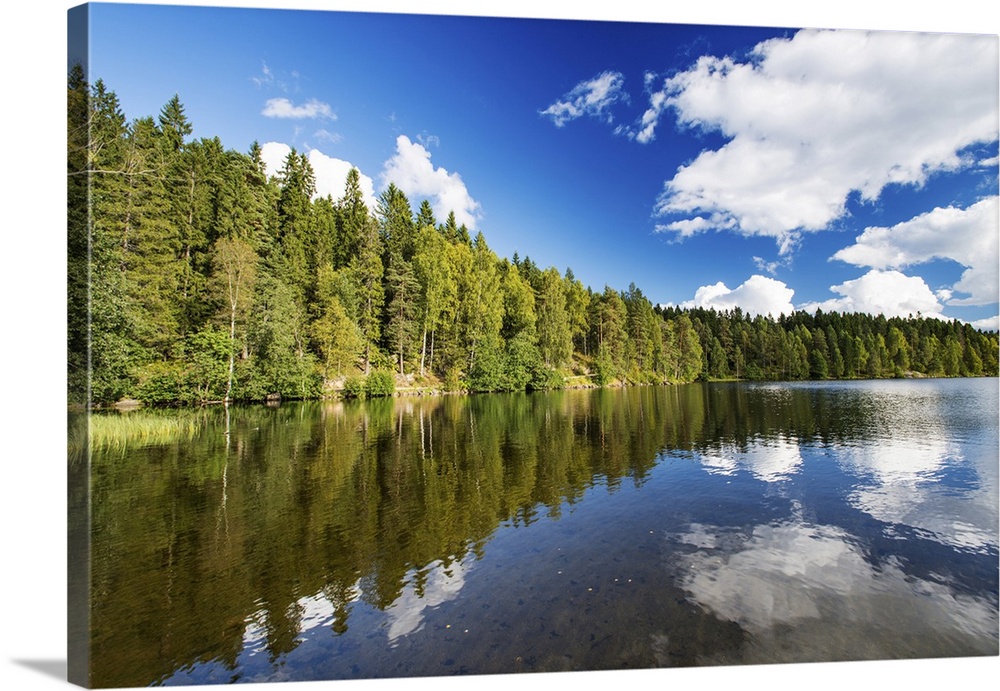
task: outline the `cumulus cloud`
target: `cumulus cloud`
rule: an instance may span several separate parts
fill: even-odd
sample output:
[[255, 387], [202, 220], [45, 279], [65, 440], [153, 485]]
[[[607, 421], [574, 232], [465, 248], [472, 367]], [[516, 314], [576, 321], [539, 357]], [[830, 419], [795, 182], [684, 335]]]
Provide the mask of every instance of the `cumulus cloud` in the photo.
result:
[[[308, 155], [309, 161], [315, 173], [316, 179], [316, 195], [320, 197], [330, 196], [334, 199], [338, 199], [344, 196], [347, 176], [351, 169], [357, 167], [349, 162], [328, 156], [316, 149], [311, 149]], [[368, 208], [373, 210], [377, 207], [373, 179], [359, 171], [359, 183], [364, 201]]]
[[275, 176], [283, 167], [286, 159], [291, 151], [291, 147], [287, 144], [276, 142], [266, 142], [261, 147], [261, 158], [264, 164], [267, 176]]
[[335, 120], [336, 116], [329, 105], [315, 99], [311, 99], [303, 104], [297, 105], [287, 98], [280, 97], [269, 99], [261, 113], [266, 117], [284, 119], [324, 119]]
[[855, 192], [865, 201], [875, 201], [888, 184], [921, 185], [931, 174], [976, 164], [961, 154], [968, 146], [997, 140], [997, 39], [989, 36], [879, 32], [803, 30], [790, 39], [772, 39], [756, 46], [748, 62], [703, 55], [690, 69], [667, 78], [660, 89], [650, 93], [650, 106], [638, 124], [637, 141], [650, 141], [665, 110], [673, 109], [681, 126], [719, 132], [729, 140], [722, 148], [704, 151], [667, 181], [655, 209], [659, 215], [725, 222], [743, 234], [774, 237], [784, 253], [791, 251], [800, 232], [821, 230], [846, 213], [846, 199]]
[[[307, 157], [315, 175], [316, 191], [313, 198], [331, 196], [335, 199], [343, 198], [347, 174], [354, 166], [349, 162], [328, 156], [316, 149], [308, 151]], [[261, 146], [261, 154], [267, 176], [277, 175], [282, 169], [289, 154], [292, 150], [289, 145], [278, 142], [268, 142]], [[374, 211], [376, 205], [373, 179], [361, 172], [359, 182], [366, 205]]]
[[557, 127], [563, 127], [565, 123], [587, 115], [609, 123], [614, 121], [609, 109], [617, 101], [628, 101], [627, 93], [623, 91], [624, 77], [620, 72], [605, 71], [590, 79], [581, 82], [546, 109], [538, 112], [543, 115], [548, 116]]
[[385, 162], [381, 176], [383, 186], [393, 183], [410, 198], [428, 198], [436, 218], [443, 219], [453, 210], [458, 224], [474, 230], [481, 215], [481, 205], [469, 193], [460, 175], [432, 165], [430, 152], [422, 145], [401, 134], [396, 141], [396, 153]]
[[974, 328], [984, 331], [991, 331], [995, 332], [1000, 331], [1000, 316], [995, 316], [987, 318], [973, 321], [971, 324]]
[[770, 315], [777, 318], [780, 314], [791, 314], [795, 309], [791, 302], [794, 291], [781, 281], [756, 274], [735, 289], [730, 290], [722, 281], [713, 285], [700, 287], [696, 292], [694, 299], [685, 302], [680, 305], [684, 309], [697, 308], [712, 308], [722, 311], [731, 310], [737, 307], [752, 315]]
[[[938, 208], [891, 227], [869, 227], [859, 236], [854, 244], [835, 253], [834, 258], [854, 265], [882, 269], [900, 269], [938, 259], [952, 260], [966, 268], [959, 281], [941, 296], [951, 305], [980, 305], [996, 303], [1000, 289], [1000, 246], [998, 232], [1000, 225], [1000, 198], [995, 196], [983, 200], [965, 209], [951, 207]], [[969, 295], [963, 298], [952, 297], [955, 292]]]
[[922, 278], [907, 276], [898, 271], [873, 269], [862, 277], [829, 287], [831, 291], [841, 296], [824, 301], [805, 304], [800, 309], [810, 312], [820, 309], [826, 312], [857, 312], [877, 315], [882, 314], [888, 317], [906, 317], [920, 313], [924, 317], [945, 319], [941, 312], [942, 308], [937, 295], [928, 287]]

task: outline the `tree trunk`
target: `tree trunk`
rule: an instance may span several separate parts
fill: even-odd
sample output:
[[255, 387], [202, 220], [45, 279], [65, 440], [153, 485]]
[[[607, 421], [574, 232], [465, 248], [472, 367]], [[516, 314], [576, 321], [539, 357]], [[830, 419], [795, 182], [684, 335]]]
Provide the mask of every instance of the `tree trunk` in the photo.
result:
[[229, 402], [231, 394], [234, 371], [235, 349], [235, 335], [236, 305], [233, 301], [231, 310], [230, 333], [230, 347], [227, 388], [224, 401]]
[[425, 322], [422, 335], [421, 360], [420, 361], [420, 373], [421, 377], [425, 376], [425, 359], [427, 348], [427, 333], [426, 322]]
[[435, 336], [436, 330], [431, 330], [431, 339], [430, 352], [428, 364], [428, 368], [433, 371], [433, 364], [434, 348]]

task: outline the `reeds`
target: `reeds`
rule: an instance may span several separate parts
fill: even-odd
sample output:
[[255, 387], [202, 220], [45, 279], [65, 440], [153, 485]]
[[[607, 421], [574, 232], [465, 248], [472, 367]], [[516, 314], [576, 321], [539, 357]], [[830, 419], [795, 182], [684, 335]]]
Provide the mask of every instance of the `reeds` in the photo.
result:
[[108, 451], [123, 452], [131, 447], [168, 444], [173, 442], [192, 439], [205, 424], [205, 416], [198, 411], [130, 411], [126, 413], [94, 413], [88, 417], [83, 415], [71, 422], [68, 432], [68, 451], [71, 459], [81, 457], [86, 452], [88, 441], [90, 450], [104, 452]]

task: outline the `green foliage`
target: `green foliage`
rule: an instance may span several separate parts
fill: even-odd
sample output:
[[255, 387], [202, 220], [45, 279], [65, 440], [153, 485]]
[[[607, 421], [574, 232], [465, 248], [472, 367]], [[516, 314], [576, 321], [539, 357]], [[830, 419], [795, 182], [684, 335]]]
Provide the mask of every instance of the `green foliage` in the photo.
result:
[[572, 334], [570, 320], [566, 304], [566, 293], [562, 278], [556, 269], [550, 268], [542, 273], [536, 299], [537, 327], [539, 350], [545, 362], [553, 367], [560, 367], [567, 363], [572, 353]]
[[365, 377], [358, 375], [353, 375], [346, 378], [343, 388], [343, 396], [349, 398], [363, 398], [366, 391], [366, 384]]
[[186, 378], [180, 362], [153, 362], [142, 368], [139, 373], [139, 383], [134, 391], [140, 400], [152, 404], [174, 404], [184, 400], [184, 382]]
[[613, 382], [617, 376], [617, 372], [609, 352], [608, 348], [602, 345], [599, 349], [594, 365], [594, 380], [596, 384], [603, 387]]
[[185, 354], [183, 360], [187, 365], [184, 375], [184, 387], [183, 398], [189, 401], [217, 401], [223, 399], [227, 391], [229, 361], [231, 350], [230, 338], [228, 333], [209, 327], [187, 337], [185, 344]]
[[516, 391], [545, 388], [542, 384], [539, 374], [545, 367], [539, 352], [531, 337], [528, 333], [521, 332], [508, 341], [503, 361], [505, 390]]
[[99, 80], [90, 86], [76, 67], [68, 77], [68, 378], [70, 401], [107, 403], [131, 396], [155, 404], [261, 399], [273, 393], [289, 399], [322, 395], [324, 381], [361, 369], [375, 379], [350, 379], [345, 395], [392, 395], [390, 371], [442, 384], [448, 391], [519, 391], [566, 386], [562, 371], [590, 366], [597, 385], [731, 378], [760, 380], [927, 376], [996, 376], [1000, 367], [998, 336], [956, 321], [830, 313], [751, 317], [743, 312], [655, 307], [637, 286], [595, 292], [576, 279], [572, 272], [540, 267], [527, 257], [500, 260], [482, 235], [458, 223], [453, 211], [439, 226], [426, 198], [415, 206], [391, 181], [373, 214], [366, 205], [357, 168], [348, 172], [341, 199], [315, 198], [315, 175], [305, 154], [292, 150], [276, 177], [267, 178], [259, 144], [246, 153], [226, 150], [217, 138], [189, 139], [194, 129], [177, 94], [154, 116], [127, 121], [116, 96]]
[[468, 389], [473, 392], [508, 391], [505, 373], [505, 365], [501, 345], [496, 338], [485, 343], [481, 344], [474, 364], [470, 369], [468, 376]]
[[444, 389], [449, 392], [458, 392], [464, 390], [465, 386], [462, 380], [461, 371], [457, 364], [448, 369], [444, 381]]
[[365, 393], [367, 397], [371, 398], [392, 396], [395, 391], [395, 380], [394, 376], [391, 372], [382, 370], [375, 370], [368, 375], [365, 382]]
[[539, 361], [532, 369], [532, 376], [528, 386], [529, 390], [541, 391], [545, 390], [560, 389], [566, 387], [566, 378], [563, 372], [548, 367]]

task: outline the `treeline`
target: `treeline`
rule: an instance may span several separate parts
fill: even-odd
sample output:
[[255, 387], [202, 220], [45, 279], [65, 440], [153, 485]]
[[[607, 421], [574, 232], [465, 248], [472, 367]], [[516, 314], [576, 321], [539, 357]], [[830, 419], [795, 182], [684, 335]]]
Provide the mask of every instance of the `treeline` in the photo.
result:
[[[996, 376], [998, 372], [998, 337], [996, 332], [981, 332], [967, 323], [920, 317], [898, 318], [855, 313], [797, 312], [777, 318], [745, 315], [739, 308], [723, 312], [701, 308], [684, 311], [691, 318], [704, 354], [700, 379], [795, 380], [799, 379], [892, 378], [918, 375], [937, 377]], [[679, 311], [670, 307], [661, 313], [665, 319], [675, 318]]]
[[268, 177], [256, 142], [247, 154], [225, 149], [218, 138], [189, 139], [193, 130], [177, 95], [156, 116], [126, 121], [116, 95], [100, 81], [88, 85], [80, 68], [71, 70], [68, 87], [69, 271], [69, 400], [107, 402], [129, 397], [156, 403], [317, 397], [332, 386], [363, 393], [363, 379], [379, 372], [368, 392], [392, 392], [385, 373], [398, 374], [401, 382], [452, 390], [503, 391], [557, 388], [580, 380], [594, 384], [692, 381], [699, 378], [773, 378], [894, 376], [911, 371], [943, 375], [997, 374], [997, 339], [960, 324], [921, 319], [900, 321], [854, 315], [796, 315], [778, 320], [654, 307], [638, 288], [591, 290], [567, 271], [539, 267], [528, 257], [499, 258], [479, 232], [474, 238], [452, 213], [440, 223], [425, 198], [417, 207], [393, 183], [380, 195], [374, 213], [364, 203], [357, 169], [348, 173], [342, 198], [316, 197], [315, 176], [306, 156], [292, 149], [277, 175]]

